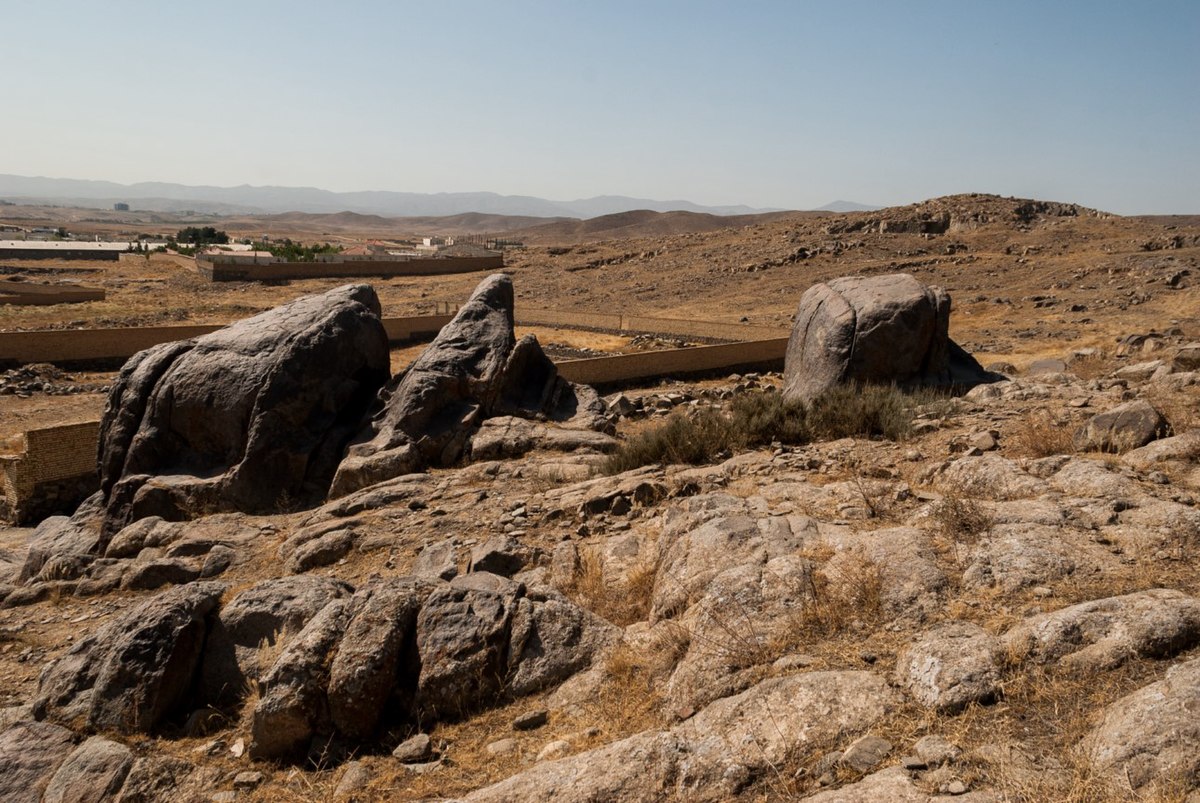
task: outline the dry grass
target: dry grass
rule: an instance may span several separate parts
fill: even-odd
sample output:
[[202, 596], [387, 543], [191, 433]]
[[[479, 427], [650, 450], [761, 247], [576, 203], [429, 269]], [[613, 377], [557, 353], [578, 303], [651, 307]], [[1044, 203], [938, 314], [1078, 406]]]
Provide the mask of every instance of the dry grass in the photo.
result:
[[1037, 458], [1075, 453], [1073, 438], [1074, 427], [1069, 420], [1061, 419], [1044, 409], [1030, 412], [1021, 418], [1013, 430], [1006, 435], [1004, 442], [1011, 447], [1014, 453], [1019, 456]]
[[619, 581], [606, 577], [602, 557], [593, 548], [581, 551], [579, 563], [566, 591], [582, 606], [612, 623], [622, 626], [645, 620], [649, 612], [658, 567], [656, 563], [649, 561], [640, 561]]

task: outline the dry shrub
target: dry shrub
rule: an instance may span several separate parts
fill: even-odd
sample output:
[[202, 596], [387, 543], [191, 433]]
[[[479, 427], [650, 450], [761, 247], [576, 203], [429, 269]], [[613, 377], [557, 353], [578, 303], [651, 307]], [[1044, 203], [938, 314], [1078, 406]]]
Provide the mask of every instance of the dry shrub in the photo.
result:
[[1069, 455], [1075, 452], [1073, 437], [1074, 427], [1068, 422], [1061, 422], [1047, 410], [1035, 410], [1025, 415], [1011, 433], [1006, 436], [1006, 442], [1012, 446], [1016, 454], [1027, 457], [1038, 458], [1059, 455]]
[[610, 622], [622, 626], [645, 620], [649, 612], [658, 566], [652, 561], [639, 562], [629, 571], [621, 583], [606, 579], [602, 559], [595, 550], [584, 550], [567, 590], [578, 603]]
[[[820, 569], [812, 563], [802, 575], [801, 588], [795, 589], [796, 594], [803, 602], [791, 615], [782, 635], [772, 647], [776, 652], [781, 653], [823, 640], [869, 629], [883, 619], [882, 576], [878, 565], [862, 555], [845, 555], [835, 566], [827, 562]], [[805, 556], [811, 560], [830, 556], [831, 550], [808, 551]]]
[[928, 395], [909, 395], [893, 386], [866, 386], [849, 385], [837, 387], [808, 404], [785, 400], [780, 393], [753, 393], [736, 398], [727, 414], [707, 409], [687, 415], [675, 413], [663, 425], [643, 432], [629, 439], [606, 461], [605, 472], [613, 474], [656, 463], [704, 464], [737, 451], [763, 446], [775, 442], [796, 445], [819, 439], [833, 440], [849, 437], [903, 440], [909, 436], [914, 407], [928, 401]]
[[599, 726], [613, 735], [623, 735], [663, 725], [663, 702], [660, 679], [678, 660], [688, 643], [682, 628], [666, 628], [663, 635], [653, 649], [638, 650], [623, 642], [611, 651], [605, 661], [605, 681], [595, 696], [593, 704]]
[[951, 542], [971, 544], [976, 543], [981, 535], [991, 528], [994, 522], [993, 515], [976, 500], [960, 491], [952, 490], [944, 494], [943, 498], [934, 504], [930, 512], [930, 516], [936, 533]]
[[1178, 435], [1191, 430], [1200, 429], [1200, 398], [1196, 393], [1180, 392], [1173, 393], [1162, 389], [1150, 388], [1144, 393], [1144, 398], [1161, 413], [1167, 422], [1168, 435]]

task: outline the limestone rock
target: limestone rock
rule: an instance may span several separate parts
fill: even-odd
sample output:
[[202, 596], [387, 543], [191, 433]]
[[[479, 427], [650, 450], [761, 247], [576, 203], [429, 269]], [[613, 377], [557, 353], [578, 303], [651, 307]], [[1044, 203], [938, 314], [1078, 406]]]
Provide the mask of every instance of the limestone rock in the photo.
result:
[[949, 340], [950, 297], [940, 288], [925, 286], [908, 274], [897, 274], [871, 277], [844, 277], [814, 285], [801, 296], [785, 360], [785, 397], [808, 401], [842, 383], [895, 383], [905, 385], [976, 385], [991, 378], [976, 361]]
[[42, 797], [42, 803], [103, 803], [114, 800], [121, 789], [134, 761], [133, 753], [123, 745], [100, 736], [93, 736], [72, 752], [53, 775]]
[[1057, 662], [1088, 671], [1112, 670], [1133, 656], [1168, 658], [1200, 643], [1200, 601], [1178, 591], [1167, 589], [1151, 589], [1126, 595], [1090, 601], [1028, 619], [1016, 625], [1003, 636], [1003, 643], [1010, 653], [1041, 663]]
[[1088, 420], [1073, 436], [1076, 449], [1107, 452], [1124, 452], [1144, 446], [1154, 440], [1167, 434], [1167, 424], [1161, 413], [1148, 402], [1136, 399], [1099, 414]]
[[895, 679], [923, 705], [943, 711], [955, 712], [974, 702], [984, 703], [994, 700], [999, 693], [1000, 677], [997, 660], [1000, 643], [996, 638], [976, 625], [964, 622], [952, 622], [925, 632], [898, 655]]
[[74, 749], [73, 734], [65, 728], [45, 722], [23, 722], [0, 732], [0, 798], [8, 803], [40, 803], [42, 795], [53, 775]]
[[1200, 769], [1200, 717], [1195, 716], [1200, 707], [1200, 659], [1194, 659], [1170, 669], [1164, 678], [1111, 703], [1100, 723], [1084, 740], [1081, 747], [1097, 771], [1137, 791], [1158, 781], [1170, 784], [1181, 779], [1192, 779]]
[[604, 407], [594, 393], [581, 396], [573, 385], [561, 378], [532, 335], [517, 342], [513, 330], [513, 289], [510, 277], [497, 273], [483, 280], [460, 310], [416, 361], [383, 392], [384, 408], [360, 435], [339, 467], [330, 494], [339, 497], [365, 486], [431, 466], [452, 465], [465, 455], [472, 435], [485, 418], [507, 415], [565, 421], [578, 415], [600, 415]]
[[196, 339], [162, 344], [131, 357], [113, 385], [101, 424], [99, 465], [106, 510], [105, 532], [111, 536], [133, 520], [156, 514], [169, 519], [187, 518], [200, 510], [231, 509], [266, 513], [285, 503], [323, 498], [342, 452], [379, 387], [389, 376], [388, 346], [377, 297], [368, 285], [346, 285], [319, 295], [305, 297]]

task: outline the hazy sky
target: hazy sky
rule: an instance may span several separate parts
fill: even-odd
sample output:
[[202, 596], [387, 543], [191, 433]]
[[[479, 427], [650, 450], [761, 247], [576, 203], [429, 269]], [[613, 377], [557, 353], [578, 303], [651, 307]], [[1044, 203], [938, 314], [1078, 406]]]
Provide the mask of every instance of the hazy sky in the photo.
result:
[[0, 173], [137, 182], [306, 185], [335, 190], [490, 191], [565, 200], [604, 194], [807, 209], [839, 198], [884, 205], [968, 190], [1075, 202], [1121, 213], [1200, 212], [1200, 1], [1017, 0], [754, 2], [559, 0], [266, 2], [161, 2], [14, 0], [4, 3], [0, 130]]

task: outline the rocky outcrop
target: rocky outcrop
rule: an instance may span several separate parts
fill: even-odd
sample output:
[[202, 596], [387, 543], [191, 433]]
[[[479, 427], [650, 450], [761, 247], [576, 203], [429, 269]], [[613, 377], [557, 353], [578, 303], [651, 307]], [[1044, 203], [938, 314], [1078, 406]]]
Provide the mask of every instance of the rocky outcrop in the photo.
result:
[[468, 453], [471, 437], [483, 420], [499, 415], [565, 421], [577, 417], [585, 421], [604, 412], [597, 395], [561, 378], [532, 335], [516, 341], [513, 329], [513, 289], [510, 277], [498, 273], [484, 280], [453, 319], [404, 374], [397, 377], [382, 394], [382, 410], [359, 435], [338, 469], [330, 495], [340, 496], [375, 483], [432, 466], [453, 465]]
[[1178, 591], [1169, 589], [1152, 589], [1127, 595], [1090, 601], [1031, 618], [1013, 627], [1002, 639], [1009, 654], [1042, 663], [1060, 662], [1073, 668], [1094, 672], [1112, 669], [1134, 657], [1169, 658], [1200, 643], [1200, 601]]
[[74, 749], [74, 737], [70, 730], [53, 724], [40, 722], [21, 722], [0, 733], [0, 799], [13, 803], [40, 803], [42, 795], [52, 776]]
[[1167, 790], [1174, 785], [1193, 781], [1200, 768], [1200, 719], [1195, 715], [1200, 706], [1200, 659], [1194, 659], [1169, 670], [1164, 678], [1118, 700], [1108, 707], [1099, 725], [1085, 738], [1082, 749], [1097, 771], [1125, 787], [1141, 790], [1161, 783]]
[[101, 426], [99, 465], [106, 510], [105, 531], [110, 536], [135, 519], [153, 515], [176, 520], [215, 510], [271, 511], [293, 503], [323, 499], [345, 447], [390, 371], [387, 337], [382, 325], [378, 298], [368, 285], [346, 285], [319, 295], [305, 297], [194, 340], [162, 344], [135, 355], [122, 370], [111, 391]]
[[195, 702], [191, 695], [213, 613], [226, 586], [204, 581], [172, 589], [142, 603], [123, 618], [79, 640], [74, 647], [42, 673], [33, 709], [36, 718], [71, 723], [82, 717], [89, 728], [120, 731], [125, 733], [154, 731], [166, 718]]
[[950, 386], [969, 387], [992, 379], [973, 358], [949, 339], [950, 298], [943, 289], [924, 285], [908, 274], [898, 274], [872, 277], [843, 277], [809, 287], [800, 300], [785, 358], [785, 396], [807, 402], [837, 385], [851, 383]]
[[1167, 434], [1168, 426], [1161, 413], [1145, 400], [1137, 399], [1123, 404], [1089, 419], [1074, 435], [1075, 447], [1081, 451], [1088, 450], [1107, 452], [1124, 452], [1142, 447], [1154, 440]]

